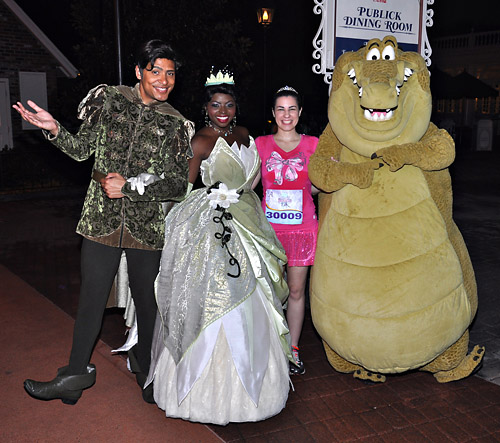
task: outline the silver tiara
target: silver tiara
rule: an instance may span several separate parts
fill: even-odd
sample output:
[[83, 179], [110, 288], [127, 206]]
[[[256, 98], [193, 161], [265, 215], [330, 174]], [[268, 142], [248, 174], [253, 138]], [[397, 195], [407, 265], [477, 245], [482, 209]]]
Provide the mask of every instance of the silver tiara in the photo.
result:
[[298, 95], [298, 93], [293, 87], [287, 86], [285, 86], [277, 90], [276, 94], [277, 94], [284, 91], [290, 91]]

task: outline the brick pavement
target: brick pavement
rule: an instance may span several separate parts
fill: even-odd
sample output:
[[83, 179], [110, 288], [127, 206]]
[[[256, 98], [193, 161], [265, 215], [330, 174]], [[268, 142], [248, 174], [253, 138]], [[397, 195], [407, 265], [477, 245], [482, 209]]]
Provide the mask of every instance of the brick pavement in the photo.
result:
[[68, 406], [59, 401], [35, 401], [24, 392], [22, 381], [33, 376], [43, 380], [50, 380], [55, 374], [55, 369], [66, 364], [72, 339], [73, 318], [0, 264], [0, 322], [2, 329], [0, 344], [3, 353], [0, 362], [0, 383], [2, 387], [2, 398], [0, 436], [0, 442], [101, 442], [186, 441], [221, 442], [208, 426], [177, 420], [166, 420], [163, 411], [152, 405], [144, 402], [134, 376], [128, 371], [125, 358], [112, 356], [110, 347], [99, 340], [91, 359], [97, 369], [97, 377], [95, 385], [83, 394], [77, 405]]
[[[500, 220], [498, 186], [499, 155], [495, 153], [466, 153], [452, 168], [455, 193], [455, 219], [467, 243], [477, 277], [479, 292], [479, 311], [471, 330], [471, 343], [486, 344], [487, 350], [482, 370], [477, 375], [458, 382], [439, 385], [430, 374], [418, 372], [389, 377], [386, 383], [379, 385], [366, 385], [350, 376], [334, 372], [326, 361], [320, 342], [308, 316], [301, 342], [301, 354], [307, 366], [307, 374], [293, 378], [296, 391], [291, 393], [285, 410], [278, 416], [260, 423], [232, 424], [225, 427], [210, 427], [225, 441], [458, 441], [500, 441], [500, 307], [497, 302], [499, 283]], [[79, 281], [79, 237], [73, 233], [84, 196], [81, 188], [68, 192], [33, 194], [30, 199], [8, 196], [0, 197], [0, 262], [71, 315], [75, 313]], [[123, 325], [120, 312], [107, 313], [101, 338], [112, 347], [123, 342]]]

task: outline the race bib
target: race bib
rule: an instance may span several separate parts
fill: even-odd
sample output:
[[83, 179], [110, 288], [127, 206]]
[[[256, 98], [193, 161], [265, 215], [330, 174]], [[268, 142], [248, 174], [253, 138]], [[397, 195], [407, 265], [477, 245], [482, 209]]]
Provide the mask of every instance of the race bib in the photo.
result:
[[266, 192], [266, 217], [269, 222], [277, 224], [288, 224], [290, 225], [301, 224], [303, 220], [303, 199], [302, 201], [303, 192], [301, 189], [295, 190], [284, 190], [268, 189]]

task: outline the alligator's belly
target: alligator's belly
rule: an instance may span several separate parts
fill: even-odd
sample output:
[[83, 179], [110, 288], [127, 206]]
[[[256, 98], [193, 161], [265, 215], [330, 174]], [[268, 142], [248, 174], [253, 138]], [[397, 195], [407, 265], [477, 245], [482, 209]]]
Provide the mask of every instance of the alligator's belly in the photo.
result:
[[420, 170], [409, 165], [394, 173], [385, 168], [377, 172], [372, 187], [364, 190], [349, 185], [334, 194], [332, 203], [321, 228], [312, 279], [311, 302], [313, 321], [322, 338], [341, 356], [370, 370], [380, 372], [399, 372], [419, 367], [432, 360], [458, 339], [469, 324], [470, 311], [458, 258], [448, 238], [444, 222], [430, 194], [425, 180]]

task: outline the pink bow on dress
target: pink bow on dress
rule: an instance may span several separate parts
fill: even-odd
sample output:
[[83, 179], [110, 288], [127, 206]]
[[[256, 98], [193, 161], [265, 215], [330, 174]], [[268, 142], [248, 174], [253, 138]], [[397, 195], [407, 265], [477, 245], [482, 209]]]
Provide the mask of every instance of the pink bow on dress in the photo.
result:
[[282, 172], [284, 167], [285, 169], [284, 178], [288, 181], [295, 181], [298, 177], [297, 171], [302, 171], [304, 167], [304, 160], [302, 152], [297, 156], [293, 158], [285, 160], [274, 150], [269, 157], [266, 162], [266, 167], [267, 171], [274, 171], [275, 177], [274, 183], [280, 185], [283, 183], [283, 177]]

